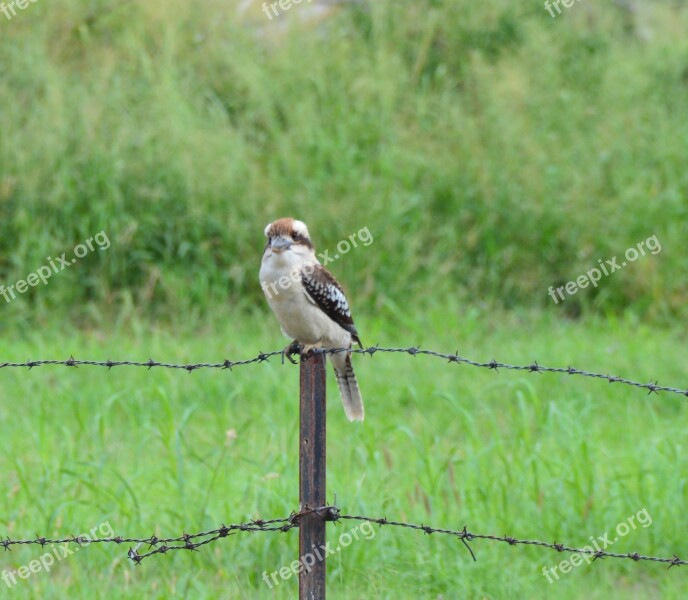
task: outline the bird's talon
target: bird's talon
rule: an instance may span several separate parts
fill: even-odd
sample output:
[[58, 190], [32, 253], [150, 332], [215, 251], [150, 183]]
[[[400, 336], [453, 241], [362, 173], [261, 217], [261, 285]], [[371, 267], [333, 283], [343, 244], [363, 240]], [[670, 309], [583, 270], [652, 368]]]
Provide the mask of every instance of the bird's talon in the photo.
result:
[[301, 355], [302, 346], [295, 340], [285, 348], [282, 353], [283, 363], [285, 357], [293, 364], [298, 364], [296, 360], [292, 359], [293, 355]]

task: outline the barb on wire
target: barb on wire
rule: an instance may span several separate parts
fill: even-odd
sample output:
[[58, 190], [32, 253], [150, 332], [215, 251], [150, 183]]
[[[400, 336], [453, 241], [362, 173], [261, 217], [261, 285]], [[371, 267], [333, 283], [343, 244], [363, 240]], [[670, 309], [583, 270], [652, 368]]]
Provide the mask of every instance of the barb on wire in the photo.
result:
[[[438, 534], [456, 537], [465, 545], [474, 561], [478, 559], [469, 543], [479, 540], [483, 540], [508, 544], [512, 546], [525, 545], [536, 546], [557, 551], [593, 556], [593, 560], [604, 558], [629, 559], [635, 562], [646, 561], [666, 564], [670, 567], [688, 565], [688, 560], [682, 560], [676, 554], [669, 558], [644, 555], [637, 552], [624, 554], [588, 548], [578, 548], [560, 543], [521, 539], [505, 535], [480, 534], [469, 531], [466, 526], [457, 530], [432, 527], [424, 525], [358, 515], [342, 514], [336, 506], [329, 505], [316, 508], [308, 508], [287, 517], [264, 520], [255, 520], [240, 524], [222, 525], [217, 529], [167, 538], [159, 538], [154, 535], [146, 538], [130, 537], [118, 537], [91, 539], [84, 537], [71, 536], [63, 539], [49, 539], [44, 537], [28, 540], [14, 540], [7, 538], [0, 540], [0, 546], [9, 552], [14, 545], [29, 545], [74, 544], [81, 546], [99, 543], [136, 544], [135, 548], [128, 548], [127, 557], [137, 565], [150, 556], [181, 550], [194, 551], [201, 547], [240, 532], [285, 532], [298, 527], [301, 516], [317, 512], [327, 521], [349, 520], [370, 522], [382, 526], [403, 528], [421, 531], [427, 534]], [[138, 547], [144, 544], [153, 549], [139, 554]]]
[[[610, 383], [617, 383], [647, 390], [649, 394], [663, 392], [678, 394], [688, 397], [688, 389], [659, 385], [657, 381], [644, 383], [622, 377], [586, 371], [572, 367], [552, 367], [541, 365], [536, 361], [528, 364], [516, 365], [499, 362], [494, 359], [488, 362], [480, 362], [455, 354], [422, 349], [418, 346], [405, 348], [383, 348], [376, 345], [367, 348], [355, 349], [343, 349], [312, 350], [328, 354], [349, 352], [371, 356], [378, 353], [390, 353], [407, 354], [411, 356], [429, 356], [446, 360], [450, 363], [462, 364], [492, 370], [496, 372], [500, 369], [522, 371], [536, 373], [558, 373], [606, 380]], [[161, 362], [150, 359], [146, 361], [111, 361], [79, 360], [72, 357], [66, 360], [28, 360], [24, 362], [0, 362], [0, 369], [25, 367], [31, 369], [46, 365], [59, 365], [76, 368], [83, 365], [109, 368], [127, 366], [151, 368], [162, 368], [184, 370], [190, 373], [200, 369], [232, 369], [239, 366], [265, 362], [273, 357], [281, 355], [284, 363], [285, 350], [278, 350], [265, 353], [260, 351], [256, 357], [234, 361], [226, 359], [221, 362], [180, 364]]]

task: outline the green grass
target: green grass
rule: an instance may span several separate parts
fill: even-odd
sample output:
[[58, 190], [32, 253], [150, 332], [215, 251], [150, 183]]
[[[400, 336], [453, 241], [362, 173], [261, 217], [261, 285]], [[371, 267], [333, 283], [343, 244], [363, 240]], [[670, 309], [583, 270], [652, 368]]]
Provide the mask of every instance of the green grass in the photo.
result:
[[685, 156], [688, 134], [686, 6], [661, 0], [642, 7], [637, 16], [603, 3], [579, 3], [553, 20], [540, 3], [508, 0], [374, 2], [369, 9], [345, 8], [317, 26], [310, 22], [283, 35], [271, 30], [263, 13], [243, 21], [225, 0], [145, 2], [55, 0], [35, 3], [10, 21], [0, 17], [0, 281], [8, 285], [89, 236], [105, 229], [114, 244], [108, 254], [83, 262], [72, 280], [46, 294], [32, 293], [4, 308], [14, 321], [75, 306], [71, 315], [83, 320], [83, 303], [91, 303], [90, 322], [123, 310], [170, 320], [181, 311], [203, 311], [226, 299], [259, 301], [254, 272], [265, 224], [279, 216], [294, 214], [312, 225], [318, 247], [325, 250], [366, 225], [375, 236], [374, 252], [351, 254], [338, 270], [359, 297], [378, 302], [404, 294], [419, 298], [429, 286], [444, 294], [491, 296], [505, 306], [545, 306], [548, 285], [560, 285], [654, 234], [663, 244], [662, 260], [646, 260], [570, 300], [563, 309], [573, 315], [589, 310], [602, 314], [627, 310], [658, 321], [687, 314], [684, 236], [688, 190]]
[[[583, 545], [645, 508], [652, 519], [651, 526], [633, 531], [609, 549], [666, 556], [686, 554], [681, 524], [686, 500], [685, 399], [570, 376], [485, 371], [425, 357], [380, 355], [355, 358], [368, 413], [363, 426], [347, 423], [331, 379], [328, 406], [328, 494], [347, 512], [475, 531]], [[183, 372], [151, 370], [44, 367], [34, 370], [3, 370], [0, 391], [1, 470], [4, 483], [0, 503], [0, 531], [14, 538], [80, 533], [107, 521], [118, 535], [174, 535], [246, 520], [288, 515], [298, 505], [298, 368], [275, 361], [224, 371]], [[569, 557], [549, 550], [474, 541], [475, 563], [458, 540], [383, 527], [369, 540], [355, 542], [328, 562], [328, 591], [332, 598], [467, 597], [498, 598], [549, 597], [577, 598], [678, 597], [685, 588], [684, 570], [609, 559], [579, 568], [550, 585], [541, 572]], [[499, 314], [454, 308], [448, 313], [438, 310], [419, 316], [386, 314], [388, 326], [359, 318], [367, 342], [388, 345], [420, 344], [482, 360], [567, 365], [675, 385], [685, 385], [685, 334], [649, 328], [631, 320], [568, 322], [532, 313]], [[297, 532], [282, 534], [239, 534], [194, 553], [154, 556], [135, 569], [125, 557], [127, 546], [93, 546], [61, 561], [50, 574], [36, 573], [12, 589], [13, 598], [194, 597], [294, 597], [297, 583], [292, 579], [269, 591], [261, 577], [297, 558]], [[3, 359], [74, 357], [209, 361], [252, 356], [281, 344], [272, 323], [257, 315], [240, 322], [218, 318], [150, 332], [145, 324], [116, 332], [53, 330], [6, 338]], [[31, 547], [0, 554], [0, 570], [15, 569], [40, 556], [41, 548]], [[327, 533], [332, 540], [352, 526], [344, 522]]]

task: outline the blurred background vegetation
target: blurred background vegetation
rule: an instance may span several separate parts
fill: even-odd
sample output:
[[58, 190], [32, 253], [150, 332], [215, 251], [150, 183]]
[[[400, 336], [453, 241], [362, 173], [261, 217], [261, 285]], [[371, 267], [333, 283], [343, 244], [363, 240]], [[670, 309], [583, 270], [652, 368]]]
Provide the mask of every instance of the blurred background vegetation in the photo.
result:
[[[367, 226], [376, 243], [352, 252], [331, 267], [356, 298], [357, 312], [373, 313], [402, 302], [421, 307], [430, 296], [502, 306], [548, 307], [561, 314], [630, 312], [646, 320], [668, 320], [688, 313], [686, 238], [688, 215], [688, 9], [686, 2], [664, 1], [631, 4], [580, 2], [553, 19], [539, 2], [496, 0], [481, 3], [451, 0], [355, 3], [318, 10], [305, 2], [272, 22], [254, 5], [217, 0], [148, 2], [40, 0], [10, 20], [0, 14], [0, 282], [7, 286], [102, 229], [110, 236], [111, 249], [90, 255], [49, 283], [50, 294], [34, 288], [2, 309], [1, 326], [64, 314], [97, 323], [110, 316], [173, 319], [184, 313], [201, 315], [228, 300], [240, 311], [263, 301], [257, 279], [265, 223], [290, 214], [308, 222], [319, 250], [333, 249], [338, 241]], [[555, 307], [546, 290], [562, 284], [652, 235], [661, 240], [662, 254], [643, 259]]]

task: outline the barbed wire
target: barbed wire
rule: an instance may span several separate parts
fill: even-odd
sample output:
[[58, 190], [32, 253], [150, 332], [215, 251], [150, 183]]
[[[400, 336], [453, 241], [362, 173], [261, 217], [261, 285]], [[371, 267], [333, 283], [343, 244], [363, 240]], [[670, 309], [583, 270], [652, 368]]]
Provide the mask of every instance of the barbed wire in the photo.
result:
[[[667, 564], [671, 567], [688, 565], [688, 560], [682, 560], [675, 553], [671, 558], [644, 555], [637, 552], [629, 553], [610, 552], [604, 549], [595, 549], [590, 546], [580, 548], [555, 542], [521, 539], [505, 535], [482, 534], [469, 531], [466, 526], [458, 530], [433, 527], [422, 524], [417, 524], [359, 515], [342, 514], [337, 506], [330, 505], [294, 512], [288, 517], [265, 520], [259, 519], [240, 524], [222, 525], [217, 529], [167, 538], [160, 538], [154, 535], [146, 538], [134, 537], [116, 537], [91, 539], [85, 536], [71, 536], [59, 539], [51, 539], [40, 537], [35, 539], [17, 540], [6, 538], [0, 541], [0, 546], [9, 551], [16, 545], [41, 545], [76, 544], [80, 547], [92, 544], [122, 543], [137, 544], [128, 549], [127, 556], [137, 566], [145, 559], [152, 556], [181, 550], [194, 551], [201, 547], [240, 532], [286, 532], [299, 526], [299, 521], [303, 516], [314, 513], [321, 515], [324, 520], [334, 522], [344, 520], [375, 523], [380, 526], [404, 528], [423, 532], [427, 534], [436, 534], [452, 536], [458, 538], [468, 550], [474, 561], [478, 560], [469, 542], [481, 540], [503, 543], [513, 546], [523, 545], [536, 546], [562, 552], [592, 556], [594, 560], [606, 558], [627, 559], [636, 562], [644, 561]], [[144, 553], [138, 553], [139, 547], [144, 544], [154, 549]]]
[[543, 547], [561, 552], [568, 552], [593, 556], [593, 560], [600, 558], [608, 558], [629, 559], [635, 561], [647, 561], [663, 563], [668, 563], [669, 567], [688, 565], [688, 560], [683, 560], [674, 554], [672, 558], [648, 556], [637, 553], [616, 553], [603, 550], [597, 550], [591, 547], [578, 548], [555, 542], [550, 542], [520, 539], [505, 535], [479, 534], [468, 531], [466, 526], [460, 530], [454, 530], [435, 528], [421, 524], [415, 524], [389, 520], [385, 518], [373, 518], [365, 516], [349, 515], [338, 515], [337, 519], [345, 519], [375, 523], [381, 526], [388, 526], [406, 528], [422, 531], [427, 534], [444, 534], [458, 537], [468, 549], [474, 561], [478, 560], [468, 543], [475, 540], [485, 540], [506, 543], [512, 546], [521, 545], [527, 545]]
[[[457, 353], [447, 353], [422, 349], [418, 346], [403, 348], [384, 348], [377, 345], [366, 348], [354, 349], [317, 349], [312, 351], [327, 354], [333, 354], [347, 352], [372, 356], [378, 353], [389, 353], [406, 354], [412, 356], [429, 356], [446, 360], [450, 363], [462, 364], [497, 371], [501, 369], [540, 373], [558, 373], [606, 380], [610, 383], [618, 383], [646, 390], [650, 393], [668, 392], [688, 397], [688, 389], [659, 385], [657, 380], [644, 383], [623, 377], [587, 371], [570, 366], [564, 367], [552, 367], [541, 365], [536, 361], [528, 364], [516, 365], [496, 361], [482, 362], [463, 357]], [[227, 358], [221, 362], [214, 362], [179, 364], [155, 361], [151, 358], [147, 361], [135, 361], [131, 360], [113, 361], [78, 360], [71, 356], [66, 360], [28, 360], [24, 362], [1, 362], [0, 368], [26, 368], [31, 369], [46, 365], [60, 365], [70, 367], [91, 366], [111, 368], [124, 366], [143, 367], [148, 369], [159, 368], [185, 370], [190, 373], [200, 369], [232, 369], [236, 367], [265, 362], [276, 356], [282, 356], [282, 363], [288, 354], [284, 349], [265, 353], [260, 351], [256, 357], [234, 361]]]
[[[118, 545], [123, 543], [136, 544], [134, 548], [129, 548], [127, 555], [135, 564], [139, 564], [142, 560], [156, 554], [165, 554], [172, 551], [183, 550], [195, 551], [200, 547], [211, 543], [239, 532], [285, 532], [298, 526], [298, 520], [301, 516], [315, 512], [316, 509], [294, 513], [288, 517], [265, 520], [257, 519], [243, 523], [226, 525], [222, 524], [219, 528], [190, 534], [185, 533], [176, 537], [161, 538], [154, 535], [147, 537], [127, 537], [119, 536], [104, 538], [92, 538], [82, 535], [53, 539], [44, 537], [16, 540], [6, 537], [0, 540], [0, 547], [7, 551], [12, 551], [12, 546], [29, 545], [38, 545], [42, 547], [49, 545], [75, 544], [80, 547], [95, 544], [102, 544], [113, 543]], [[142, 554], [138, 553], [138, 549], [143, 543], [155, 549]]]
[[[90, 539], [86, 536], [71, 536], [59, 539], [40, 537], [34, 539], [14, 540], [8, 537], [0, 540], [0, 547], [7, 551], [18, 545], [39, 545], [76, 544], [80, 547], [96, 543], [136, 544], [128, 549], [127, 556], [137, 565], [150, 556], [181, 550], [196, 551], [201, 547], [240, 532], [286, 532], [299, 526], [300, 517], [315, 512], [322, 515], [324, 520], [332, 521], [347, 520], [365, 521], [383, 526], [390, 526], [422, 531], [427, 534], [442, 534], [456, 537], [464, 544], [475, 561], [476, 557], [470, 543], [478, 539], [509, 544], [537, 546], [557, 551], [592, 556], [594, 560], [601, 558], [612, 558], [665, 563], [670, 567], [687, 565], [688, 561], [680, 559], [676, 554], [672, 558], [648, 556], [638, 553], [617, 553], [589, 547], [578, 548], [560, 543], [521, 539], [505, 535], [482, 534], [468, 531], [467, 526], [460, 530], [454, 530], [360, 515], [342, 514], [336, 506], [324, 506], [295, 513], [287, 517], [266, 520], [260, 519], [229, 525], [222, 524], [219, 528], [175, 537], [160, 538], [155, 535], [148, 537], [117, 537]], [[328, 354], [348, 352], [373, 356], [378, 353], [392, 353], [439, 358], [451, 363], [462, 364], [496, 371], [500, 369], [544, 373], [559, 373], [606, 380], [647, 390], [651, 393], [665, 392], [688, 396], [688, 389], [658, 385], [658, 381], [643, 383], [620, 377], [591, 372], [571, 367], [550, 367], [541, 365], [536, 361], [529, 364], [515, 365], [495, 361], [480, 362], [455, 354], [422, 349], [418, 346], [403, 348], [383, 348], [376, 345], [368, 348], [352, 349], [319, 349], [313, 351]], [[149, 360], [144, 362], [131, 360], [113, 361], [78, 360], [71, 356], [66, 360], [32, 360], [0, 363], [0, 368], [26, 368], [30, 370], [45, 365], [60, 365], [69, 367], [90, 366], [111, 368], [125, 366], [185, 370], [190, 373], [199, 369], [231, 369], [235, 367], [264, 362], [274, 357], [291, 358], [292, 351], [279, 350], [265, 353], [260, 351], [256, 357], [234, 361], [228, 359], [214, 363], [193, 363], [179, 364]], [[148, 545], [148, 551], [140, 554], [139, 549], [143, 545]]]
[[110, 360], [102, 361], [76, 359], [72, 356], [66, 360], [28, 360], [22, 363], [10, 362], [0, 363], [0, 368], [15, 368], [26, 367], [30, 370], [34, 368], [46, 365], [58, 365], [70, 367], [87, 366], [105, 367], [109, 369], [116, 367], [127, 366], [153, 368], [178, 369], [190, 372], [200, 369], [208, 368], [213, 369], [231, 369], [240, 366], [267, 361], [268, 359], [277, 355], [284, 355], [284, 350], [265, 353], [261, 352], [255, 357], [244, 360], [232, 361], [227, 359], [219, 363], [178, 364], [154, 361], [152, 358], [145, 362], [132, 360], [114, 361]]

